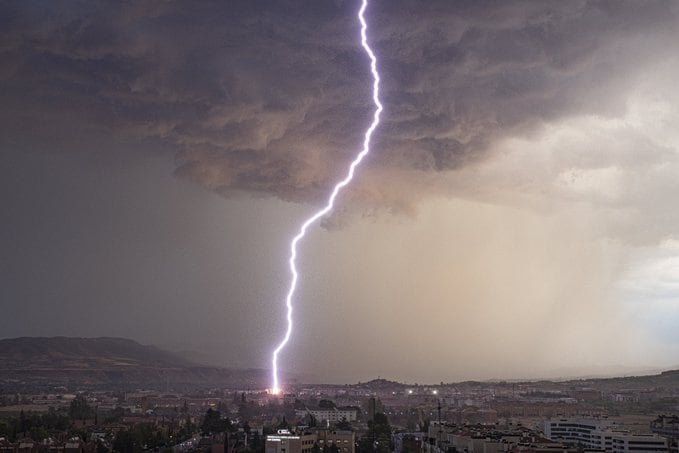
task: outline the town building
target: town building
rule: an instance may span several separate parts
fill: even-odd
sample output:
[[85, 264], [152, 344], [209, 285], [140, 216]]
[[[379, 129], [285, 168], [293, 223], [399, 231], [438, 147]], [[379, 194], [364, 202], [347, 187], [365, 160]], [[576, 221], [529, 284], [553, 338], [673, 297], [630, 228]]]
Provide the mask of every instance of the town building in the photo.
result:
[[286, 430], [279, 430], [276, 435], [267, 435], [265, 443], [265, 453], [311, 453], [318, 439], [316, 433], [308, 433], [296, 434]]
[[613, 424], [604, 419], [569, 418], [571, 419], [546, 420], [544, 429], [545, 435], [548, 439], [562, 441], [585, 449], [611, 453], [667, 453], [668, 449], [666, 439], [655, 434], [637, 434], [616, 428]]
[[392, 435], [392, 441], [394, 445], [394, 453], [404, 453], [408, 452], [421, 453], [423, 452], [423, 446], [426, 442], [427, 438], [427, 433], [421, 432], [405, 432], [403, 433], [396, 433]]
[[[355, 433], [353, 431], [341, 430], [320, 429], [315, 431], [317, 438], [318, 445], [322, 451], [334, 450], [339, 453], [354, 453], [356, 441]], [[336, 447], [336, 451], [333, 447]]]
[[667, 440], [655, 434], [647, 434], [643, 435], [637, 434], [624, 434], [620, 433], [612, 436], [612, 447], [611, 451], [614, 453], [668, 453]]
[[522, 427], [508, 427], [500, 428], [496, 426], [479, 424], [471, 425], [439, 424], [433, 421], [429, 426], [426, 440], [423, 444], [423, 451], [427, 453], [452, 453], [456, 452], [477, 453], [577, 453], [577, 449], [557, 442], [542, 438], [536, 433]]
[[357, 420], [358, 410], [356, 407], [339, 407], [335, 408], [300, 409], [296, 410], [296, 416], [301, 419], [309, 415], [310, 415], [320, 424], [334, 423], [342, 421], [352, 422]]
[[663, 437], [667, 440], [669, 452], [672, 453], [679, 453], [679, 417], [675, 416], [660, 416], [651, 423], [651, 431]]
[[309, 429], [300, 434], [294, 433], [287, 430], [281, 430], [275, 435], [267, 435], [265, 443], [265, 453], [310, 453], [313, 451], [320, 453], [325, 451], [329, 451], [335, 453], [355, 453], [355, 448], [356, 440], [355, 433], [351, 431], [324, 429]]

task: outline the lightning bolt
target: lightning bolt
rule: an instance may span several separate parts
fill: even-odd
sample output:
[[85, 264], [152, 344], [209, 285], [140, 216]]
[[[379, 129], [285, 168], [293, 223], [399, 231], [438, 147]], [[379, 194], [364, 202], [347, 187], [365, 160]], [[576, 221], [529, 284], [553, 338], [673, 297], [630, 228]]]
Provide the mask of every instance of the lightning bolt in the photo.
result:
[[329, 197], [326, 205], [303, 222], [298, 233], [292, 240], [290, 246], [290, 253], [289, 266], [292, 277], [286, 300], [287, 316], [287, 328], [284, 337], [273, 352], [272, 362], [273, 378], [272, 393], [277, 394], [281, 392], [278, 373], [278, 358], [280, 353], [288, 343], [293, 329], [293, 322], [292, 318], [293, 308], [292, 302], [299, 276], [296, 266], [297, 248], [298, 244], [305, 236], [307, 230], [311, 225], [330, 212], [334, 207], [335, 200], [342, 189], [352, 181], [356, 169], [370, 151], [370, 142], [373, 134], [379, 123], [383, 107], [379, 99], [379, 86], [380, 78], [377, 68], [377, 58], [368, 43], [367, 34], [367, 25], [364, 15], [368, 5], [368, 0], [363, 0], [357, 16], [361, 26], [361, 44], [370, 59], [370, 66], [373, 78], [373, 101], [376, 107], [372, 122], [364, 134], [363, 148], [351, 163], [345, 178], [336, 184]]

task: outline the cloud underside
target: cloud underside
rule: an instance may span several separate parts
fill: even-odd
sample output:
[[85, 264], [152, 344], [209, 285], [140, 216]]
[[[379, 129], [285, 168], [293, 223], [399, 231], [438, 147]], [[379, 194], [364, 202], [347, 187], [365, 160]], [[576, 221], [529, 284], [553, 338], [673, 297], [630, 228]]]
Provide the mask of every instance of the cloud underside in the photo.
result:
[[[370, 155], [338, 213], [382, 211], [414, 212], [421, 199], [431, 196], [463, 197], [541, 209], [564, 204], [581, 211], [597, 211], [607, 233], [629, 241], [657, 240], [672, 234], [679, 219], [666, 208], [677, 187], [676, 119], [677, 11], [675, 2], [429, 2], [405, 1], [376, 2], [369, 8], [370, 39], [378, 54], [385, 112]], [[203, 3], [155, 2], [112, 6], [95, 2], [32, 6], [19, 2], [3, 4], [1, 91], [6, 140], [23, 135], [71, 135], [86, 127], [114, 135], [117, 139], [162, 142], [175, 154], [176, 174], [225, 195], [245, 192], [297, 202], [320, 203], [360, 146], [372, 112], [368, 61], [357, 41], [359, 29], [353, 2], [253, 2]], [[648, 218], [652, 226], [641, 231], [640, 221]], [[79, 143], [84, 149], [97, 143]]]

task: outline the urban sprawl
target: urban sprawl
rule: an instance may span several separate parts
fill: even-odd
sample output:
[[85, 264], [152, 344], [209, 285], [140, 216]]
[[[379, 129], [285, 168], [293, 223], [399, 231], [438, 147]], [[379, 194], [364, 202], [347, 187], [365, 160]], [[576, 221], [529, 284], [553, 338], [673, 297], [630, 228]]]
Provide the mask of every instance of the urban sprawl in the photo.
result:
[[677, 453], [679, 394], [674, 386], [641, 387], [625, 379], [522, 382], [472, 382], [432, 385], [410, 385], [378, 379], [353, 385], [295, 385], [281, 395], [272, 395], [264, 389], [218, 388], [176, 391], [161, 384], [158, 389], [114, 390], [42, 386], [34, 392], [16, 382], [0, 382], [0, 453], [159, 452], [262, 453], [500, 453]]

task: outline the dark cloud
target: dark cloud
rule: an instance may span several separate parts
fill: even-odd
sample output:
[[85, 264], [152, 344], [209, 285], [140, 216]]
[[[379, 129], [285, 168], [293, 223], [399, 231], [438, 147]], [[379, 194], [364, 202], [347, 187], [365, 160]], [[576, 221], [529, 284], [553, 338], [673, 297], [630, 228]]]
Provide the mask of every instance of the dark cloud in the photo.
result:
[[393, 152], [415, 167], [446, 170], [482, 156], [489, 142], [504, 135], [525, 133], [538, 124], [561, 117], [577, 114], [616, 114], [624, 109], [625, 98], [618, 95], [649, 58], [656, 58], [656, 47], [638, 48], [638, 35], [667, 33], [675, 20], [667, 2], [653, 4], [582, 2], [565, 4], [557, 2], [469, 3], [439, 3], [422, 8], [410, 1], [407, 14], [388, 13], [389, 22], [383, 26], [378, 19], [376, 24], [385, 76], [385, 102], [388, 107], [387, 120], [381, 136], [389, 152], [379, 154], [393, 160]]
[[[6, 136], [39, 135], [53, 136], [56, 122], [66, 136], [84, 123], [130, 140], [163, 141], [176, 154], [177, 174], [219, 192], [247, 191], [295, 201], [316, 201], [345, 170], [345, 164], [360, 146], [363, 129], [372, 112], [367, 60], [357, 43], [358, 30], [353, 2], [173, 2], [117, 3], [73, 1], [57, 5], [49, 2], [16, 2], [3, 4], [1, 97]], [[485, 158], [491, 143], [506, 136], [528, 134], [544, 122], [577, 114], [614, 115], [625, 109], [624, 91], [646, 63], [671, 50], [655, 45], [673, 31], [677, 16], [671, 2], [462, 2], [401, 0], [372, 4], [369, 12], [372, 40], [379, 53], [383, 78], [384, 122], [375, 140], [376, 153], [368, 160], [369, 172], [387, 168], [416, 179], [423, 172], [445, 172]], [[372, 187], [355, 188], [354, 201], [371, 195], [368, 204], [396, 206], [404, 201], [385, 186], [379, 194]]]
[[[620, 300], [677, 300], [668, 281], [679, 272], [677, 253], [679, 175], [677, 3], [668, 1], [513, 1], [373, 0], [368, 12], [372, 42], [379, 54], [385, 112], [370, 155], [325, 227], [346, 227], [331, 234], [311, 229], [298, 263], [303, 273], [296, 302], [299, 324], [290, 346], [291, 369], [318, 372], [331, 381], [343, 375], [359, 380], [378, 374], [439, 381], [447, 376], [473, 378], [539, 376], [551, 366], [650, 361], [663, 363], [678, 353], [647, 337], [658, 329], [626, 309]], [[0, 232], [0, 298], [8, 306], [0, 328], [5, 335], [122, 335], [164, 345], [186, 340], [188, 348], [204, 351], [206, 342], [224, 364], [268, 367], [271, 347], [283, 332], [289, 238], [320, 199], [361, 145], [364, 129], [372, 114], [368, 60], [358, 44], [357, 1], [121, 1], [1, 1], [0, 6], [0, 178], [4, 225]], [[669, 319], [676, 313], [661, 307], [649, 319]], [[384, 209], [419, 217], [382, 216]], [[223, 200], [185, 179], [233, 199]]]

